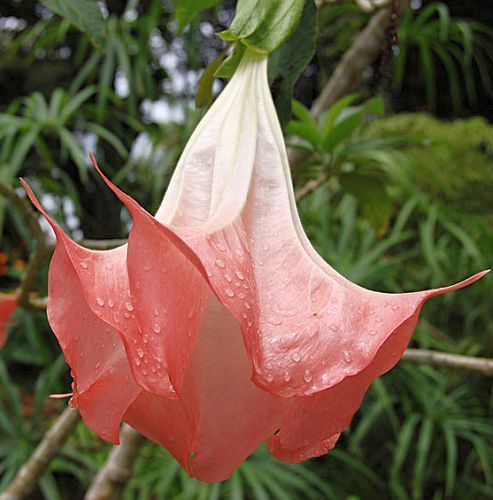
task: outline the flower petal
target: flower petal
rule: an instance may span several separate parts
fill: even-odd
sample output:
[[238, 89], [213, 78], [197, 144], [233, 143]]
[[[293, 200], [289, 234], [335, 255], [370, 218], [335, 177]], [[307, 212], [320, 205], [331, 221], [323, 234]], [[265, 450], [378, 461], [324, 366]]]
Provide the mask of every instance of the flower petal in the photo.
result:
[[125, 417], [127, 422], [148, 437], [166, 447], [189, 473], [201, 480], [211, 482], [220, 481], [229, 477], [237, 466], [269, 435], [278, 427], [281, 401], [258, 388], [250, 381], [251, 367], [245, 351], [238, 324], [214, 296], [210, 296], [205, 315], [195, 344], [180, 400], [166, 400], [144, 392], [129, 409]]
[[447, 287], [420, 293], [421, 298], [414, 314], [402, 322], [386, 339], [369, 363], [352, 376], [347, 376], [340, 382], [323, 391], [309, 396], [284, 399], [283, 415], [280, 431], [270, 438], [268, 447], [272, 454], [283, 461], [293, 463], [324, 454], [334, 446], [340, 434], [349, 424], [353, 415], [358, 408], [369, 386], [375, 379], [391, 369], [401, 358], [415, 328], [421, 308], [425, 300], [431, 297], [466, 286], [485, 275], [483, 271], [460, 283]]
[[[132, 295], [127, 269], [127, 245], [109, 251], [101, 252], [89, 250], [78, 245], [65, 235], [58, 225], [45, 213], [27, 184], [23, 184], [33, 202], [45, 215], [55, 231], [57, 238], [57, 250], [60, 260], [53, 259], [49, 272], [50, 288], [48, 306], [48, 318], [55, 333], [64, 328], [68, 318], [72, 317], [69, 308], [78, 308], [80, 304], [71, 298], [71, 287], [81, 287], [81, 299], [85, 305], [101, 322], [101, 327], [116, 331], [120, 337], [126, 352], [129, 365], [138, 384], [146, 390], [170, 397], [177, 397], [164, 366], [159, 351], [155, 352], [147, 348], [149, 332], [143, 331], [139, 324], [136, 312], [136, 308], [149, 308], [145, 300], [137, 305], [136, 297]], [[65, 274], [71, 264], [74, 278], [64, 286]], [[88, 335], [97, 337], [96, 331], [82, 322], [81, 326]], [[52, 321], [62, 304], [68, 308], [60, 313], [58, 322]], [[60, 288], [64, 288], [64, 295], [59, 294]]]
[[10, 319], [14, 312], [17, 304], [17, 299], [15, 294], [8, 294], [0, 293], [0, 349], [4, 345], [7, 340], [7, 333], [6, 328]]

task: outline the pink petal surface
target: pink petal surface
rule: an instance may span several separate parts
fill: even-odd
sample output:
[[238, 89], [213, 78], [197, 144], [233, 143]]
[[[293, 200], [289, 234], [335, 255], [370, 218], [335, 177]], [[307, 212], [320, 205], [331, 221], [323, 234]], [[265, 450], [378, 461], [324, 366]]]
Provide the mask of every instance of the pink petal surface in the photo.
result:
[[14, 312], [17, 304], [16, 294], [10, 294], [0, 293], [0, 349], [6, 343], [7, 339], [7, 332], [6, 328], [9, 324], [10, 319]]
[[158, 442], [167, 448], [190, 474], [204, 481], [214, 482], [227, 479], [238, 465], [269, 435], [279, 427], [281, 401], [255, 386], [251, 381], [251, 366], [245, 351], [238, 324], [214, 296], [210, 295], [204, 318], [195, 344], [180, 400], [166, 400], [144, 392], [129, 409], [125, 417], [126, 421], [151, 439]]

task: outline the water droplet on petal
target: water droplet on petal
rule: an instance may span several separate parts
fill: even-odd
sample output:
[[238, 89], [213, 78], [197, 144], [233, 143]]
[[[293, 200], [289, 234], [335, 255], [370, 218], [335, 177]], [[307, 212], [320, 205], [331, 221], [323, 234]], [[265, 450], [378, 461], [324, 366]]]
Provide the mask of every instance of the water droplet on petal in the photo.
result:
[[217, 259], [215, 262], [216, 266], [222, 269], [226, 268], [225, 267], [225, 264], [223, 260], [221, 259]]
[[393, 305], [392, 308], [393, 311], [396, 311], [400, 309], [400, 305]]
[[270, 249], [270, 245], [267, 243], [266, 242], [263, 246], [263, 250], [266, 251], [268, 251]]
[[216, 244], [217, 248], [222, 252], [225, 252], [227, 249], [226, 245], [223, 245], [225, 244], [219, 242], [219, 243]]
[[265, 375], [265, 378], [268, 383], [272, 382], [274, 378], [272, 374], [270, 373], [269, 373]]
[[343, 359], [345, 363], [350, 364], [352, 363], [352, 357], [351, 353], [347, 351], [343, 351]]
[[242, 272], [238, 271], [235, 272], [237, 273], [235, 273], [238, 278], [238, 279], [242, 280], [246, 279], [245, 278]]
[[228, 288], [225, 291], [226, 295], [231, 298], [233, 298], [235, 295], [234, 291], [232, 289]]
[[332, 323], [329, 327], [331, 331], [335, 332], [339, 331], [340, 328], [339, 325], [338, 325], [334, 323], [333, 325]]
[[159, 313], [159, 309], [155, 308], [153, 312], [154, 316], [159, 316], [160, 312]]
[[152, 269], [152, 264], [148, 263], [147, 262], [144, 266], [144, 271], [148, 272], [149, 271]]
[[161, 325], [158, 323], [154, 323], [153, 327], [153, 331], [156, 333], [159, 333], [161, 330]]
[[280, 325], [282, 324], [282, 320], [278, 317], [274, 316], [269, 316], [267, 319], [268, 322], [274, 325]]
[[224, 276], [225, 280], [230, 283], [232, 282], [232, 278], [230, 274], [229, 273], [225, 273]]
[[289, 382], [291, 379], [291, 375], [286, 370], [283, 375], [283, 379], [287, 382]]
[[305, 382], [307, 382], [307, 383], [311, 382], [313, 377], [311, 372], [310, 369], [305, 369], [304, 375], [303, 379], [304, 377]]
[[96, 300], [97, 304], [101, 307], [103, 307], [105, 303], [104, 299], [100, 298], [102, 297], [97, 297]]
[[193, 309], [190, 309], [187, 314], [187, 316], [190, 320], [193, 317], [194, 313]]
[[132, 303], [128, 302], [126, 302], [125, 305], [125, 309], [130, 312], [134, 310]]
[[299, 362], [301, 359], [301, 357], [299, 353], [297, 352], [293, 352], [291, 355], [292, 360], [295, 362]]
[[138, 350], [137, 348], [137, 353], [138, 357], [142, 359], [144, 355], [144, 354], [143, 350], [139, 348]]
[[114, 303], [112, 299], [110, 299], [109, 298], [108, 303], [109, 308], [113, 308], [114, 307]]

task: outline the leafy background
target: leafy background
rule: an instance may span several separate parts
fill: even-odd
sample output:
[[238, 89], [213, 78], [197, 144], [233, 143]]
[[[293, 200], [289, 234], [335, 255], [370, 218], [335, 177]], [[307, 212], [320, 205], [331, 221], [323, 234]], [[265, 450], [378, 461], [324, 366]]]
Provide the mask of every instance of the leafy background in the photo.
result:
[[[396, 292], [438, 286], [491, 266], [493, 251], [493, 11], [485, 0], [446, 3], [413, 1], [399, 21], [400, 43], [385, 50], [380, 61], [367, 67], [358, 93], [339, 100], [325, 115], [313, 120], [308, 109], [369, 17], [350, 1], [325, 2], [318, 12], [311, 1], [305, 5], [297, 32], [271, 56], [269, 72], [271, 87], [289, 145], [303, 152], [303, 161], [292, 170], [297, 190], [316, 179], [318, 187], [300, 200], [299, 208], [305, 229], [321, 255], [345, 276], [369, 288]], [[235, 1], [92, 0], [3, 0], [0, 9], [0, 178], [18, 189], [18, 176], [26, 177], [40, 195], [45, 208], [76, 238], [119, 238], [127, 236], [129, 217], [88, 166], [88, 151], [93, 151], [112, 179], [150, 211], [156, 210], [180, 153], [209, 102], [225, 82], [212, 77], [224, 57], [225, 42], [213, 34], [228, 29], [234, 16]], [[493, 497], [493, 438], [491, 381], [483, 376], [403, 363], [372, 386], [350, 428], [329, 455], [290, 467], [275, 460], [261, 448], [226, 482], [210, 486], [187, 478], [163, 449], [146, 443], [124, 495], [127, 499], [176, 498], [184, 499], [247, 498], [475, 499]], [[65, 403], [48, 399], [48, 394], [66, 392], [71, 378], [44, 315], [19, 310], [0, 358], [0, 492], [30, 454]], [[488, 278], [474, 286], [431, 302], [425, 309], [412, 346], [493, 358], [493, 284]], [[109, 448], [81, 424], [43, 477], [32, 498], [81, 498]], [[0, 286], [6, 292], [17, 285], [34, 244], [24, 222], [14, 208], [0, 200]], [[46, 267], [39, 272], [38, 292], [42, 297], [46, 290]], [[390, 64], [391, 79], [383, 69]]]

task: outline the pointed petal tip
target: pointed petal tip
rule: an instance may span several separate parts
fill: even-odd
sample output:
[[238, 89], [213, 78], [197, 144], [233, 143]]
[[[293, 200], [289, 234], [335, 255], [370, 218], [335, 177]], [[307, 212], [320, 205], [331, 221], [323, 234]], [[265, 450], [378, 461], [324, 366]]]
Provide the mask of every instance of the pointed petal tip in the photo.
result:
[[486, 269], [475, 274], [459, 282], [452, 285], [438, 288], [433, 290], [429, 290], [427, 294], [426, 299], [434, 296], [441, 295], [448, 292], [458, 290], [467, 286], [477, 281], [489, 273], [490, 273], [491, 269]]

